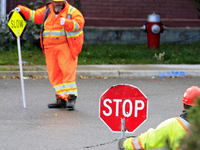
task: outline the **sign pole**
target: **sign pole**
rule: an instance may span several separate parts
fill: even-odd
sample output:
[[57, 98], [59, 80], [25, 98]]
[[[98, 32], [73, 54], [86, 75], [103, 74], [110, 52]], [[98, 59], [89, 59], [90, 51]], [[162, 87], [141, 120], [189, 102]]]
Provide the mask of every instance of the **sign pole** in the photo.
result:
[[125, 119], [121, 119], [121, 138], [124, 138], [125, 126]]
[[20, 38], [19, 34], [19, 30], [17, 28], [17, 40], [18, 48], [19, 62], [20, 68], [21, 82], [22, 90], [23, 104], [24, 108], [26, 108], [25, 94], [24, 87], [23, 71], [22, 66], [21, 51]]

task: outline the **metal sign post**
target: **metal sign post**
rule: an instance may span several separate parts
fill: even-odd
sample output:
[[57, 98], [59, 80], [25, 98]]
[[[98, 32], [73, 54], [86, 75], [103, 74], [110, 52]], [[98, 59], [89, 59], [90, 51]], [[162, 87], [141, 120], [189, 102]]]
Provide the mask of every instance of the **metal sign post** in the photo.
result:
[[24, 108], [26, 108], [25, 94], [24, 85], [23, 71], [22, 64], [21, 51], [20, 38], [22, 38], [24, 32], [26, 27], [26, 23], [23, 16], [15, 10], [15, 11], [12, 10], [9, 14], [9, 18], [8, 25], [9, 29], [14, 37], [15, 38], [17, 38], [18, 51], [19, 61], [20, 70], [21, 82], [22, 91], [23, 103]]
[[21, 52], [20, 38], [19, 34], [19, 30], [17, 30], [17, 36], [18, 34], [17, 39], [18, 49], [19, 63], [20, 69], [21, 83], [22, 90], [23, 104], [24, 108], [26, 108], [25, 93], [24, 86], [23, 71], [22, 65]]
[[125, 119], [121, 119], [121, 138], [124, 138], [125, 128]]

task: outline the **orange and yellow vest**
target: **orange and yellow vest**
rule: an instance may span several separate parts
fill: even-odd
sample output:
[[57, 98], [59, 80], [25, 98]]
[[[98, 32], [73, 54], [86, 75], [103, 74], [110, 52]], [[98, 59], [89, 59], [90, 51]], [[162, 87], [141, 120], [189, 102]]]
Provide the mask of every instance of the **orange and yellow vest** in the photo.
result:
[[[73, 58], [76, 58], [81, 51], [84, 40], [83, 28], [85, 21], [81, 12], [74, 7], [68, 4], [68, 2], [65, 2], [65, 6], [61, 11], [60, 13], [56, 15], [53, 9], [53, 5], [50, 3], [43, 7], [36, 10], [32, 10], [24, 6], [18, 5], [19, 9], [20, 7], [20, 12], [24, 15], [26, 19], [35, 22], [33, 23], [43, 24], [43, 26], [41, 34], [41, 45], [43, 49], [49, 48], [54, 46], [58, 44], [68, 43]], [[64, 25], [63, 27], [60, 23], [60, 18], [65, 18], [66, 20]]]

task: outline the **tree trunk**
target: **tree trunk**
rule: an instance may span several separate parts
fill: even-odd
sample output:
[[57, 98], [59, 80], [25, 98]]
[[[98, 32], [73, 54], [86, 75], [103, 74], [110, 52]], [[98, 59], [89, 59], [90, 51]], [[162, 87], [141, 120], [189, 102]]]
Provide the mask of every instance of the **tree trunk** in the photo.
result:
[[74, 0], [74, 4], [77, 9], [82, 13], [83, 13], [83, 8], [81, 2], [81, 0]]
[[[200, 0], [191, 0], [196, 9], [200, 12]], [[198, 15], [198, 16], [200, 20], [200, 15]]]

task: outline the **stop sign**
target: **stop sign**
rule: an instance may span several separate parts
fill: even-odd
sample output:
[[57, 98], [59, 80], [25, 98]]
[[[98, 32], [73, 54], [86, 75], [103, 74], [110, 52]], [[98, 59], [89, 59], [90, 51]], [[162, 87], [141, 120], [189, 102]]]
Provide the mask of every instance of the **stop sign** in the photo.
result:
[[126, 84], [119, 84], [121, 85], [116, 85], [111, 87], [102, 94], [100, 98], [99, 112], [99, 116], [102, 121], [108, 126], [111, 131], [116, 132], [121, 132], [121, 119], [125, 119], [125, 131], [128, 132], [132, 132], [134, 131], [147, 120], [148, 107], [148, 103], [147, 98], [140, 89], [134, 86]]

